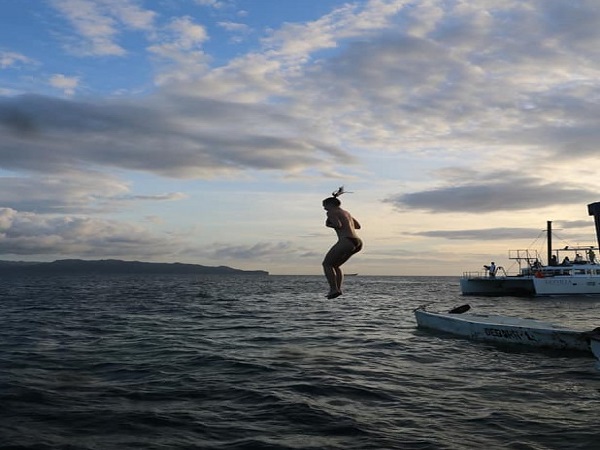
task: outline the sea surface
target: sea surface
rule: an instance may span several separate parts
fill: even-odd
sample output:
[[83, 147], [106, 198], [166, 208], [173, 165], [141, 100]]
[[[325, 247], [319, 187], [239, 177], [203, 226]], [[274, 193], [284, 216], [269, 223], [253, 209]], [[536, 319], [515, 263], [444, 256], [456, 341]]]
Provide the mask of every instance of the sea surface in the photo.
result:
[[24, 277], [0, 280], [0, 449], [216, 449], [220, 450], [301, 449], [600, 449], [600, 368], [592, 356], [491, 345], [418, 330], [412, 310], [426, 303], [432, 311], [470, 303], [473, 312], [492, 312], [546, 320], [586, 330], [600, 326], [600, 297], [512, 298], [461, 297], [457, 277], [347, 277], [344, 296], [327, 301], [325, 278], [316, 276], [127, 276]]

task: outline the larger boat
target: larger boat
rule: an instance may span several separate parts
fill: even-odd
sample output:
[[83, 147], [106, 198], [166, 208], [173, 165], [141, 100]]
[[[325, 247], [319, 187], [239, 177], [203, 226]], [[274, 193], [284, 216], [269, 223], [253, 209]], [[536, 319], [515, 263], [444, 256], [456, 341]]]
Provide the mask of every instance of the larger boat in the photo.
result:
[[547, 221], [547, 263], [544, 265], [538, 252], [530, 250], [509, 250], [509, 259], [516, 261], [519, 268], [518, 272], [512, 275], [506, 272], [502, 266], [491, 270], [487, 266], [484, 272], [465, 272], [460, 280], [462, 295], [513, 296], [577, 295], [587, 295], [600, 294], [600, 264], [596, 257], [596, 252], [600, 246], [600, 201], [588, 205], [589, 215], [594, 215], [598, 246], [569, 246], [559, 249], [552, 249], [552, 222]]

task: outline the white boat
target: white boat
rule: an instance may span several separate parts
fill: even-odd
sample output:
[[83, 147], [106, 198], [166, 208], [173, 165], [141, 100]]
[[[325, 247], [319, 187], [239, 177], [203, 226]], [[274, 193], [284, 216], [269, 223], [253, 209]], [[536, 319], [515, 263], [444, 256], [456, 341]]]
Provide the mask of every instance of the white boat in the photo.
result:
[[544, 348], [575, 351], [584, 353], [593, 354], [600, 360], [600, 327], [590, 331], [581, 331], [542, 321], [501, 315], [461, 313], [471, 308], [468, 304], [444, 313], [429, 312], [423, 306], [414, 311], [418, 327], [435, 331], [444, 332], [474, 340], [498, 343], [515, 344]]
[[[600, 264], [596, 257], [599, 246], [567, 246], [557, 250], [552, 250], [552, 233], [551, 222], [547, 221], [547, 265], [542, 264], [542, 260], [537, 251], [527, 250], [509, 250], [509, 259], [516, 261], [519, 267], [518, 273], [514, 274], [507, 273], [503, 267], [499, 267], [494, 271], [490, 271], [487, 265], [484, 272], [465, 272], [460, 280], [461, 291], [463, 295], [487, 295], [498, 296], [502, 295], [525, 296], [568, 295], [591, 295], [600, 294]], [[600, 202], [587, 205], [589, 214], [594, 216], [598, 243], [600, 247]]]

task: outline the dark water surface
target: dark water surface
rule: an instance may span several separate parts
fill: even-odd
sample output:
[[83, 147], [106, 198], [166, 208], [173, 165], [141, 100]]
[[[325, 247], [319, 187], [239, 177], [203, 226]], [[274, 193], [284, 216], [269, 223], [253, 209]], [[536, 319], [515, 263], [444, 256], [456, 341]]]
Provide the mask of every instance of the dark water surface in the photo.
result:
[[412, 309], [429, 302], [443, 310], [468, 302], [474, 311], [500, 313], [546, 320], [584, 330], [600, 326], [600, 298], [461, 298], [457, 278], [401, 277], [348, 277], [345, 296], [326, 301], [326, 283], [323, 277], [236, 277], [154, 276], [27, 278], [0, 281], [0, 449], [557, 449], [600, 449], [600, 369], [593, 358], [560, 353], [497, 347], [417, 330]]

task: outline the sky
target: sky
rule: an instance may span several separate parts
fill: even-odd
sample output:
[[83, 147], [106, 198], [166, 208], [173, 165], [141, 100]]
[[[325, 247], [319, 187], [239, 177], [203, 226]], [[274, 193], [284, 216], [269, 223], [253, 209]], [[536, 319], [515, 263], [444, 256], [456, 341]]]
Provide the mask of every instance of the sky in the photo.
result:
[[360, 223], [365, 248], [343, 267], [363, 275], [461, 275], [491, 261], [510, 269], [508, 251], [544, 245], [546, 221], [552, 221], [557, 245], [597, 245], [593, 222], [586, 205], [600, 200], [598, 144], [600, 133], [600, 6], [596, 0], [363, 0], [0, 0], [0, 260], [42, 261], [72, 258], [178, 262], [268, 271], [272, 274], [320, 274], [323, 256], [336, 239], [333, 229], [326, 228], [321, 201], [343, 184], [342, 204]]

